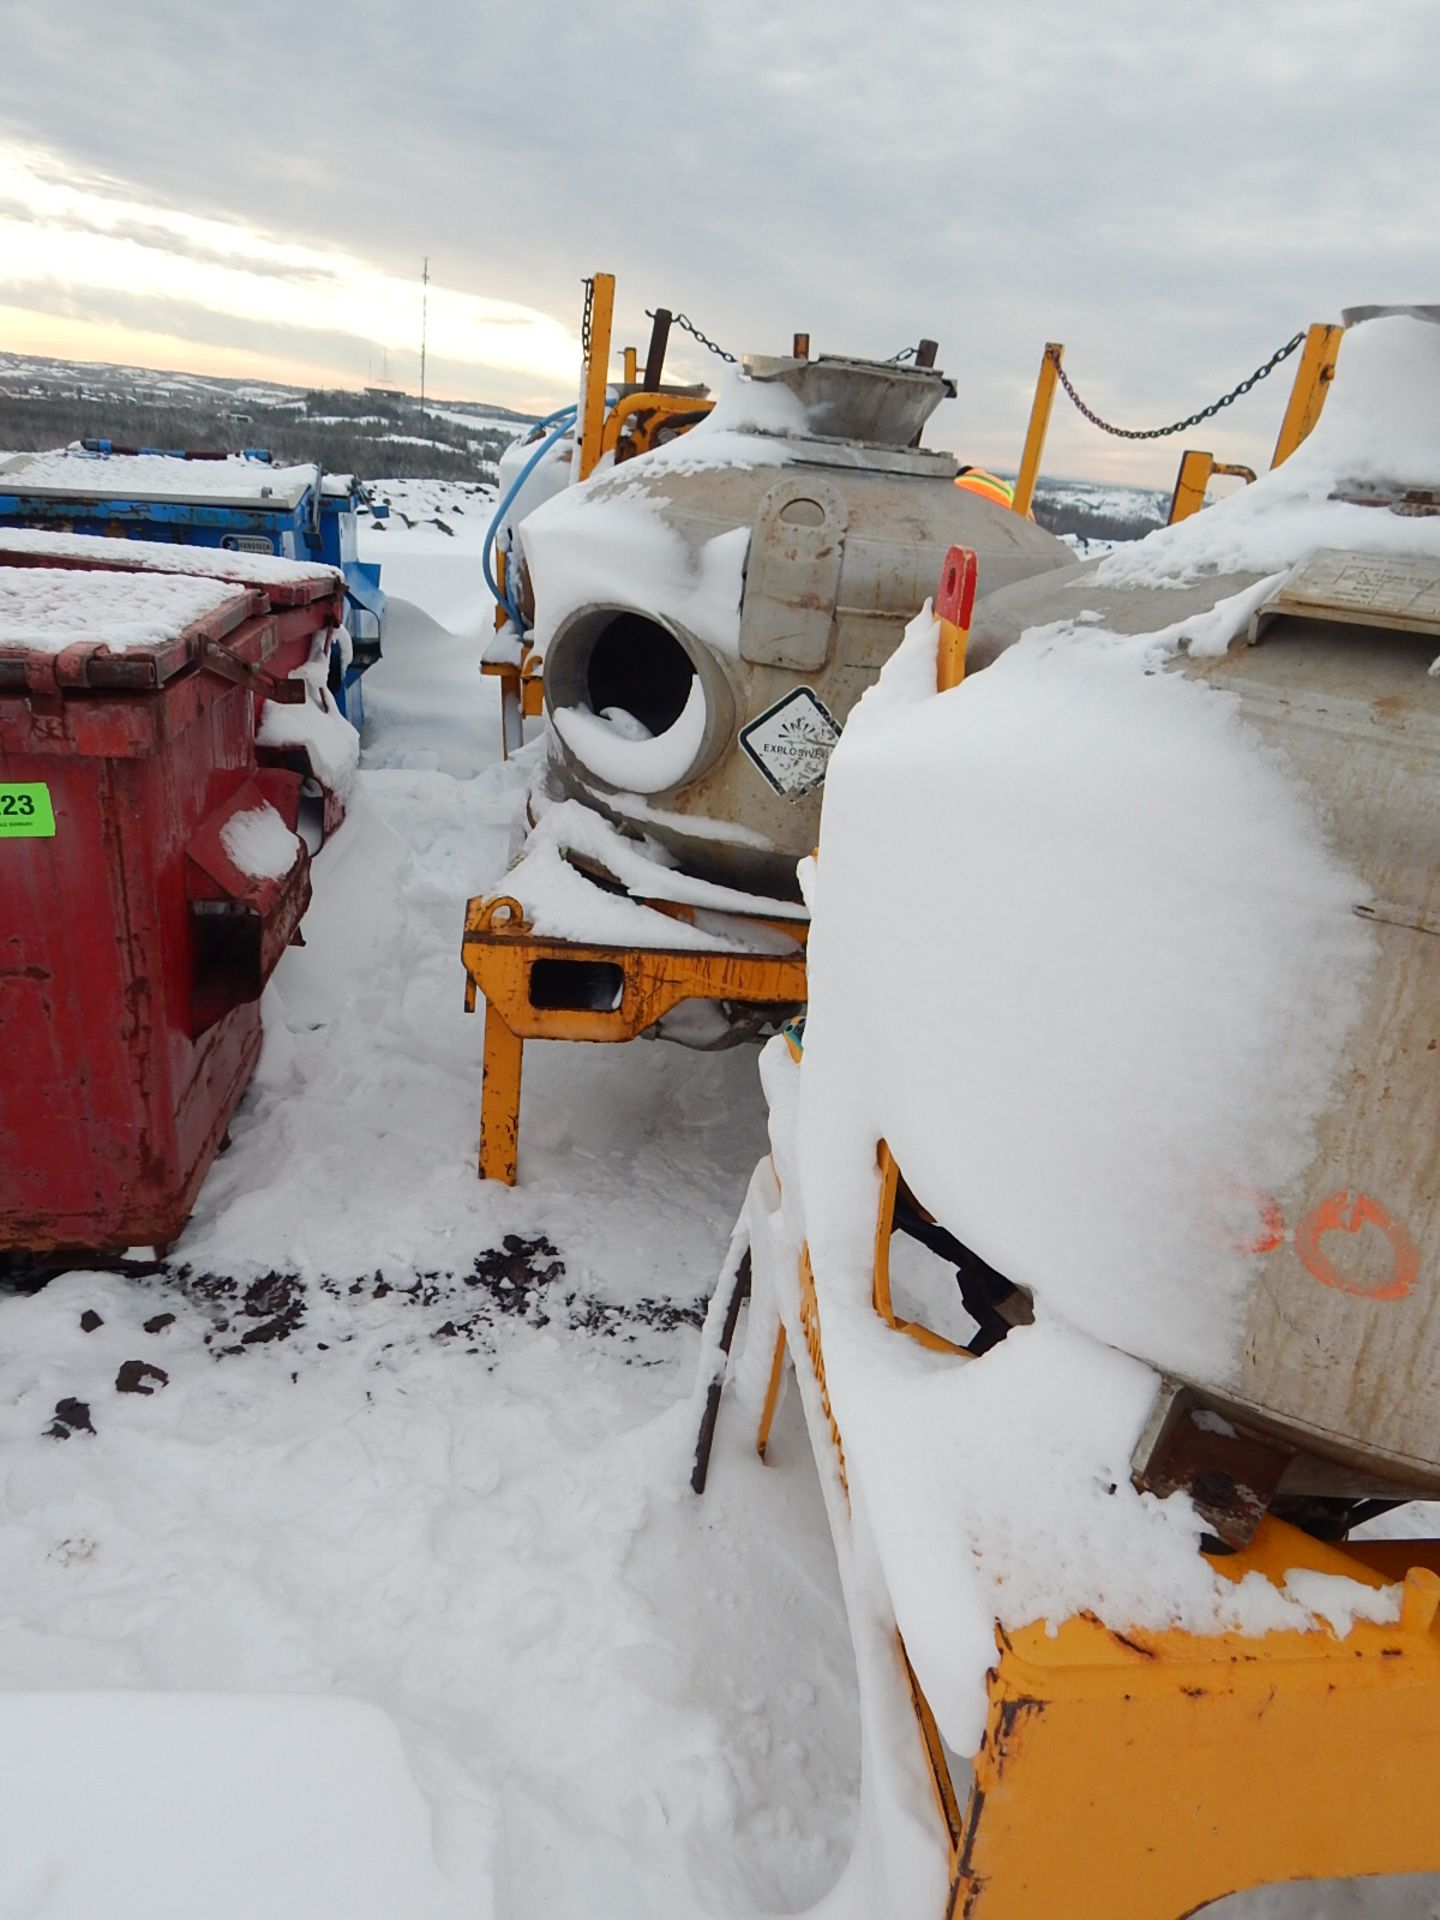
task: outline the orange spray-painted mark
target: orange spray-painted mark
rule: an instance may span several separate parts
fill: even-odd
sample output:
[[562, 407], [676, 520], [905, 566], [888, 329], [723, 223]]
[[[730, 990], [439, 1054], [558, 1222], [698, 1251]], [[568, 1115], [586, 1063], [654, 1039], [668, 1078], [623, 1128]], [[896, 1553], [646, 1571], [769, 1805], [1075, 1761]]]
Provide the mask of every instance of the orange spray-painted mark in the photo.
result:
[[1227, 1251], [1259, 1256], [1273, 1251], [1284, 1243], [1287, 1231], [1284, 1213], [1274, 1195], [1226, 1171], [1215, 1171], [1206, 1182], [1203, 1195], [1205, 1231], [1212, 1244]]
[[[1381, 1301], [1400, 1300], [1412, 1290], [1419, 1274], [1419, 1254], [1404, 1225], [1394, 1219], [1380, 1202], [1368, 1195], [1345, 1190], [1327, 1196], [1302, 1221], [1295, 1233], [1295, 1251], [1305, 1268], [1324, 1285], [1357, 1297]], [[1327, 1257], [1321, 1244], [1325, 1235], [1336, 1232], [1354, 1235], [1369, 1225], [1383, 1234], [1391, 1249], [1391, 1265], [1378, 1284], [1358, 1283]]]

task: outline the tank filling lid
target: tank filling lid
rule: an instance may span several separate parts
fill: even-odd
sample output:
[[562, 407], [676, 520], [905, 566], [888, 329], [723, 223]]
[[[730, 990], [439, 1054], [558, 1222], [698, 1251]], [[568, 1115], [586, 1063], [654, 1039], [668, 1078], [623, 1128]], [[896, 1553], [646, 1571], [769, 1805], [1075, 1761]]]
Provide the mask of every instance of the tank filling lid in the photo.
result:
[[924, 425], [943, 399], [956, 397], [956, 385], [938, 370], [825, 355], [813, 360], [747, 355], [741, 364], [753, 380], [785, 386], [803, 403], [810, 433], [816, 437], [905, 450], [914, 446]]
[[1398, 305], [1372, 304], [1350, 307], [1342, 310], [1341, 321], [1347, 329], [1377, 318], [1406, 317], [1440, 325], [1440, 304], [1402, 304]]

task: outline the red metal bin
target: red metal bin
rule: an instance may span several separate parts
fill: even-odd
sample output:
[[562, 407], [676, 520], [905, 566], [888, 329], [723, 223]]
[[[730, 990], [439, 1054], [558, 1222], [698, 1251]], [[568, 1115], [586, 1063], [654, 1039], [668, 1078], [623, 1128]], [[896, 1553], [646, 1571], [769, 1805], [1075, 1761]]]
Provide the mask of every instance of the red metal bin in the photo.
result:
[[[276, 621], [276, 644], [268, 666], [273, 678], [286, 678], [310, 661], [316, 637], [342, 627], [345, 616], [345, 580], [335, 567], [165, 541], [99, 537], [44, 530], [0, 526], [0, 566], [70, 567], [204, 576], [262, 593]], [[324, 830], [328, 835], [344, 818], [343, 800], [329, 788], [302, 745], [286, 748], [260, 745], [256, 750], [260, 765], [283, 765], [306, 776], [324, 790]], [[255, 703], [257, 727], [265, 693], [257, 691]]]
[[254, 1066], [260, 1045], [259, 994], [309, 904], [309, 855], [295, 832], [302, 778], [295, 772], [256, 764], [253, 693], [291, 700], [303, 683], [269, 681], [279, 641], [277, 620], [261, 593], [221, 582], [108, 571], [0, 566], [0, 1250], [118, 1249], [168, 1243], [180, 1230]]

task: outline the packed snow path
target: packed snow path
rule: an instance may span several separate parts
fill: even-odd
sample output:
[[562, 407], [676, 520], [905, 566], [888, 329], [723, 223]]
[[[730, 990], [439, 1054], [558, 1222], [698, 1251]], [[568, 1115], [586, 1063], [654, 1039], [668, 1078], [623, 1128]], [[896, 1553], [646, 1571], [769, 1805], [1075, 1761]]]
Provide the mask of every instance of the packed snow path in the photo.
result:
[[[808, 1905], [839, 1871], [856, 1768], [846, 1641], [817, 1494], [798, 1425], [776, 1449], [798, 1472], [768, 1472], [738, 1445], [721, 1460], [703, 1505], [688, 1490], [695, 1327], [765, 1129], [752, 1053], [693, 1057], [667, 1047], [527, 1048], [522, 1188], [483, 1185], [476, 1177], [482, 1019], [465, 1015], [459, 950], [465, 898], [496, 884], [508, 856], [517, 787], [497, 765], [494, 684], [478, 678], [475, 648], [401, 603], [367, 692], [372, 732], [348, 821], [315, 862], [315, 905], [268, 993], [263, 1064], [167, 1273], [137, 1280], [77, 1272], [0, 1310], [0, 1684], [12, 1689], [147, 1688], [359, 1696], [391, 1714], [433, 1816], [434, 1854], [469, 1915], [670, 1915], [690, 1910], [693, 1885], [724, 1910]], [[0, 1914], [69, 1914], [27, 1893], [40, 1862], [0, 1846]], [[129, 1895], [114, 1888], [109, 1912], [165, 1915], [166, 1862], [149, 1853]], [[51, 1438], [60, 1403], [80, 1402], [94, 1428]], [[240, 1793], [234, 1843], [265, 1852]]]
[[[765, 1131], [753, 1053], [701, 1056], [662, 1046], [527, 1048], [521, 1187], [483, 1186], [475, 1177], [482, 1021], [463, 1015], [459, 944], [465, 898], [495, 885], [508, 858], [520, 784], [499, 764], [493, 686], [475, 673], [479, 589], [454, 540], [421, 527], [383, 550], [394, 586], [431, 609], [395, 603], [385, 659], [365, 683], [372, 723], [348, 822], [315, 863], [315, 903], [268, 996], [263, 1064], [188, 1230], [161, 1273], [132, 1279], [81, 1272], [0, 1303], [0, 1618], [0, 1917], [71, 1920], [96, 1912], [94, 1861], [103, 1858], [106, 1920], [225, 1920], [467, 1916], [467, 1920], [666, 1920], [801, 1911], [826, 1895], [849, 1850], [858, 1768], [850, 1652], [815, 1475], [791, 1394], [763, 1468], [737, 1408], [727, 1405], [704, 1502], [688, 1491], [696, 1307], [711, 1285]], [[1276, 1891], [1224, 1904], [1226, 1920], [1415, 1919], [1440, 1911], [1413, 1887]]]

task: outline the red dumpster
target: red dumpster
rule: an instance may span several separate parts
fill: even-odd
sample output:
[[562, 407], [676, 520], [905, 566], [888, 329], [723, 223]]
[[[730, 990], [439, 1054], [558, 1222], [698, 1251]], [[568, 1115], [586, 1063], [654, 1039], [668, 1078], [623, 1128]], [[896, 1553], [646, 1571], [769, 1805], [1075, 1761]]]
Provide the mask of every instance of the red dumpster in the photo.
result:
[[[344, 625], [345, 581], [338, 569], [325, 565], [165, 541], [91, 536], [0, 525], [0, 566], [80, 567], [204, 576], [262, 592], [276, 622], [275, 651], [268, 664], [273, 677], [284, 678], [317, 663], [319, 687], [326, 685], [330, 639]], [[305, 736], [315, 729], [300, 723], [273, 729], [284, 738], [258, 747], [259, 764], [285, 766], [313, 780], [324, 792], [324, 831], [333, 831], [343, 818], [344, 806], [335, 788], [329, 756]], [[256, 694], [256, 724], [260, 727], [264, 692]]]
[[205, 578], [0, 564], [0, 1250], [114, 1249], [168, 1243], [179, 1232], [255, 1063], [260, 1043], [259, 994], [309, 902], [308, 853], [296, 833], [301, 776], [256, 763], [254, 693], [291, 702], [304, 683], [270, 678], [279, 640], [277, 619], [259, 591]]

